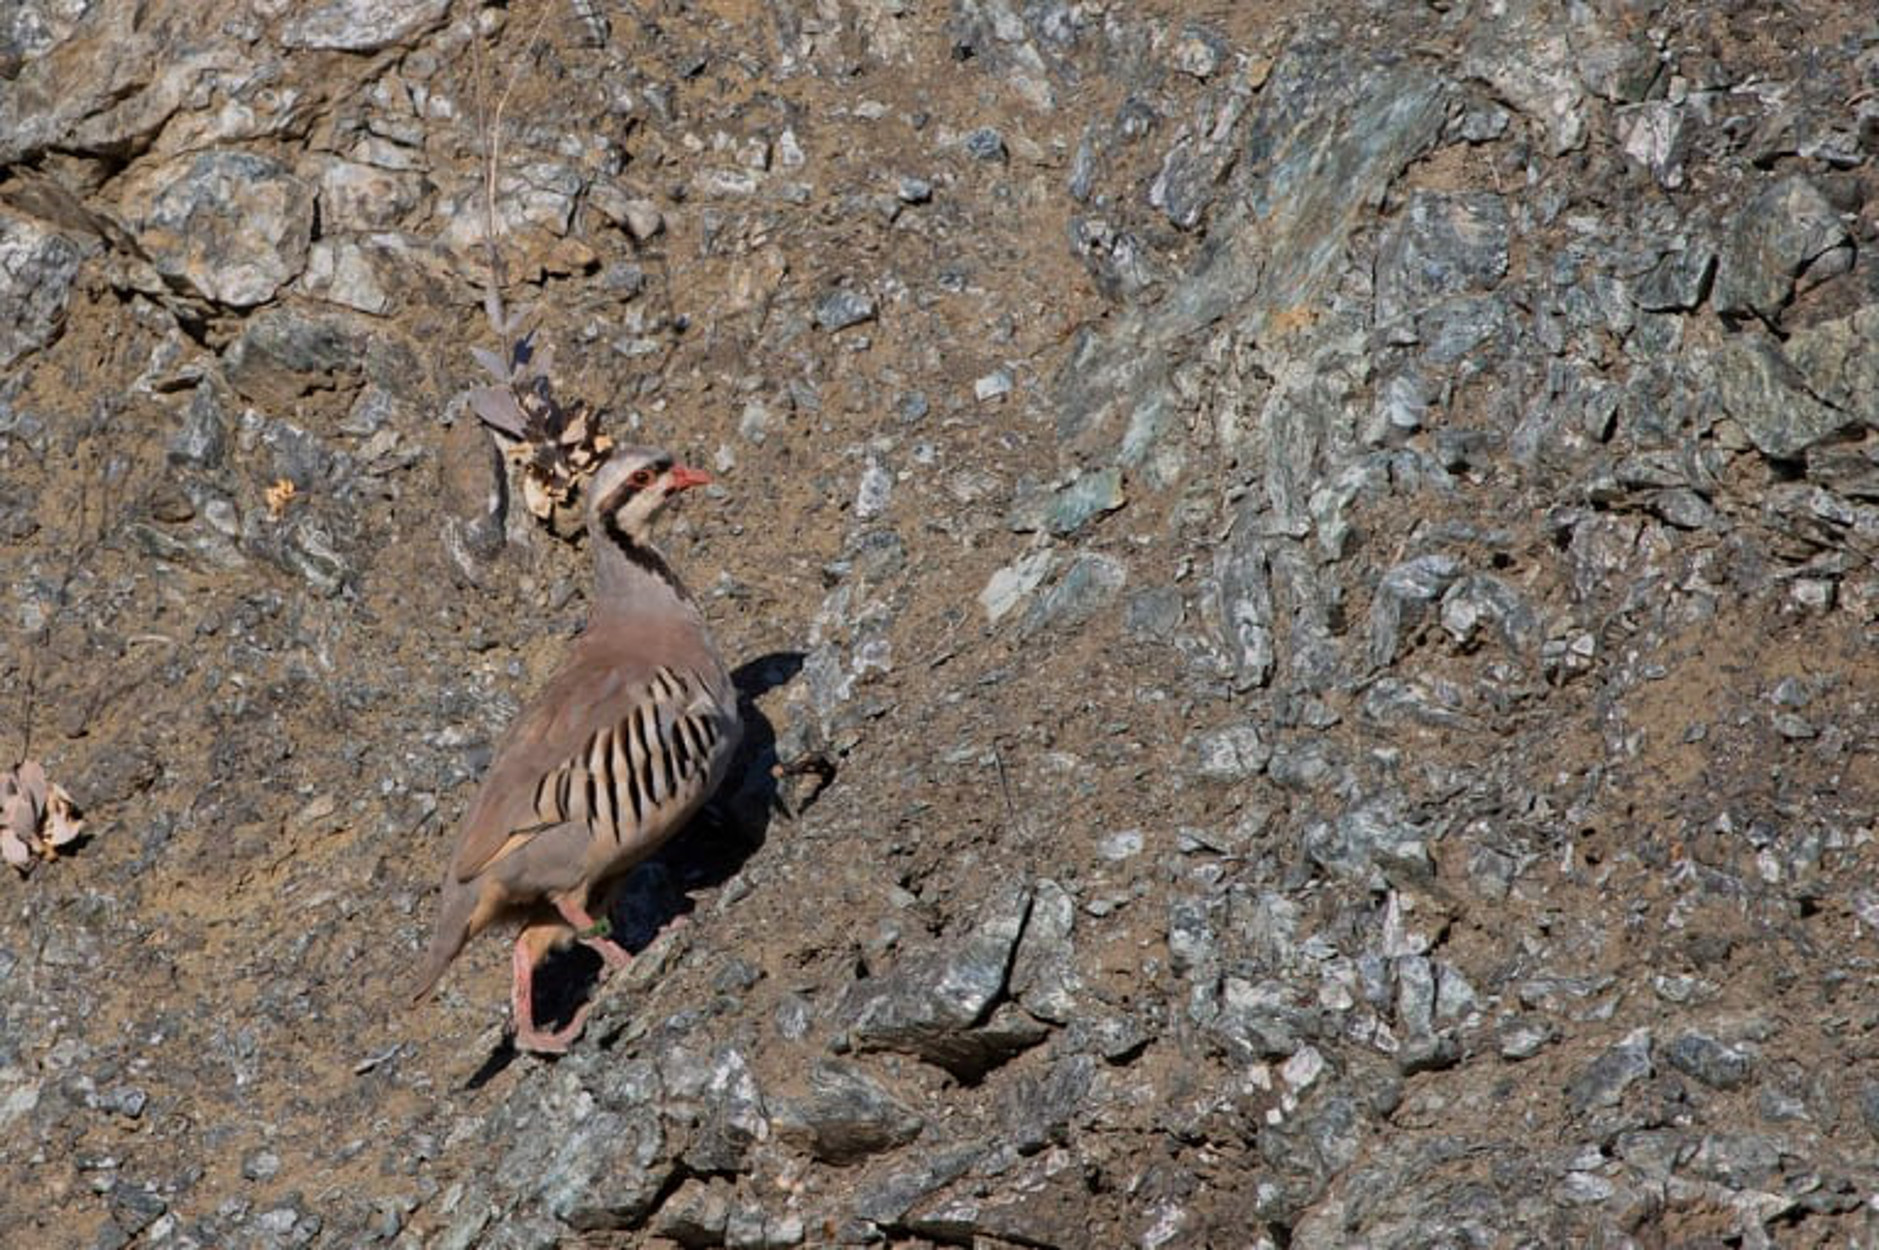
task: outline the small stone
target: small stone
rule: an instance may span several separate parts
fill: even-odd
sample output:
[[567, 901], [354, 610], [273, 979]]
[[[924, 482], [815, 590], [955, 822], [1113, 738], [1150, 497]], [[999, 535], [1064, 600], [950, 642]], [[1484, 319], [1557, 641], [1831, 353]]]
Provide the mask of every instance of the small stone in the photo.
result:
[[1027, 636], [1045, 629], [1073, 629], [1088, 622], [1119, 594], [1127, 579], [1127, 567], [1113, 557], [1096, 553], [1085, 553], [1077, 557], [1059, 578], [1034, 601], [1023, 622], [1022, 631]]
[[896, 196], [903, 203], [911, 205], [925, 204], [931, 200], [933, 192], [932, 184], [928, 180], [912, 176], [902, 176], [896, 183]]
[[1177, 40], [1172, 51], [1172, 61], [1176, 69], [1197, 79], [1206, 80], [1218, 70], [1225, 52], [1223, 41], [1211, 32], [1190, 29]]
[[1663, 1053], [1669, 1065], [1716, 1089], [1731, 1089], [1740, 1087], [1750, 1079], [1753, 1067], [1752, 1057], [1740, 1050], [1726, 1045], [1714, 1038], [1698, 1032], [1687, 1032], [1678, 1036]]
[[1055, 494], [1044, 508], [1044, 524], [1051, 534], [1060, 538], [1073, 536], [1093, 520], [1123, 507], [1126, 501], [1122, 487], [1121, 469], [1112, 466], [1094, 473], [1084, 474]]
[[1630, 1086], [1652, 1075], [1654, 1070], [1650, 1057], [1651, 1034], [1649, 1029], [1638, 1029], [1629, 1034], [1620, 1044], [1604, 1052], [1583, 1069], [1567, 1086], [1567, 1100], [1575, 1112], [1582, 1114], [1598, 1108], [1617, 1106]]
[[198, 385], [185, 412], [182, 426], [171, 439], [167, 448], [167, 456], [172, 463], [206, 469], [219, 468], [226, 453], [229, 434], [226, 419], [216, 393], [207, 381]]
[[1255, 725], [1244, 723], [1223, 727], [1189, 740], [1187, 752], [1194, 761], [1195, 772], [1204, 780], [1224, 784], [1239, 784], [1252, 779], [1264, 770], [1272, 755], [1272, 750]]
[[664, 216], [652, 201], [643, 199], [631, 199], [623, 205], [623, 220], [628, 231], [636, 242], [646, 242], [661, 233], [665, 227]]
[[854, 511], [856, 519], [869, 520], [882, 514], [888, 506], [894, 483], [893, 475], [879, 460], [870, 458], [859, 481]]
[[1141, 830], [1128, 830], [1109, 835], [1102, 840], [1098, 847], [1098, 853], [1103, 859], [1113, 862], [1119, 862], [1133, 857], [1142, 851], [1144, 844], [1144, 836]]
[[1027, 553], [1011, 564], [996, 570], [977, 597], [990, 623], [995, 625], [1043, 582], [1055, 565], [1056, 555], [1047, 548]]
[[844, 288], [835, 291], [824, 297], [816, 307], [815, 318], [817, 325], [825, 331], [833, 332], [874, 320], [877, 312], [874, 300], [865, 293]]
[[1557, 1032], [1550, 1023], [1539, 1017], [1522, 1016], [1506, 1019], [1497, 1028], [1498, 1053], [1504, 1058], [1516, 1062], [1532, 1058], [1555, 1039]]
[[242, 1174], [244, 1178], [253, 1181], [268, 1181], [280, 1172], [282, 1162], [278, 1155], [267, 1149], [257, 1149], [244, 1157], [242, 1164]]
[[405, 42], [421, 32], [434, 28], [448, 14], [450, 0], [324, 0], [294, 7], [281, 31], [281, 43], [287, 47], [362, 52], [372, 52]]
[[1805, 177], [1792, 176], [1770, 186], [1741, 209], [1725, 243], [1718, 266], [1712, 298], [1717, 311], [1727, 314], [1754, 314], [1771, 323], [1777, 320], [1794, 293], [1796, 277], [1826, 254], [1851, 244], [1837, 212], [1817, 187]]
[[150, 513], [155, 520], [169, 524], [179, 524], [191, 520], [195, 515], [195, 506], [186, 493], [173, 481], [166, 479], [153, 486], [150, 498]]
[[1183, 596], [1176, 586], [1146, 588], [1131, 593], [1127, 598], [1124, 609], [1124, 629], [1136, 641], [1167, 643], [1184, 622], [1185, 608]]
[[1012, 391], [1014, 383], [1010, 372], [1001, 369], [978, 378], [974, 384], [974, 396], [981, 403], [1004, 398]]
[[1810, 740], [1816, 737], [1818, 732], [1814, 725], [1805, 718], [1795, 713], [1785, 711], [1776, 713], [1773, 719], [1774, 728], [1781, 737], [1790, 741]]
[[809, 1073], [807, 1098], [776, 1100], [772, 1119], [779, 1134], [823, 1162], [842, 1165], [899, 1147], [919, 1135], [925, 1120], [856, 1063], [838, 1059], [823, 1059]]
[[1004, 140], [997, 129], [990, 127], [982, 127], [973, 130], [966, 135], [963, 141], [964, 148], [974, 158], [983, 161], [1003, 161], [1007, 156], [1007, 149]]
[[61, 234], [41, 227], [37, 222], [0, 208], [0, 369], [5, 369], [31, 352], [44, 348], [58, 338], [65, 324], [71, 290], [84, 255], [83, 250]]

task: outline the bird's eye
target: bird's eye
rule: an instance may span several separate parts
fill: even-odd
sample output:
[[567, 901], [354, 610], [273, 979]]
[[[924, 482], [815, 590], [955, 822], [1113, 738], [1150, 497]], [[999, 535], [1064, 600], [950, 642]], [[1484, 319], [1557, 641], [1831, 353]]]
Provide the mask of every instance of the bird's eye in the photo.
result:
[[628, 480], [630, 484], [636, 488], [643, 489], [651, 485], [655, 478], [655, 474], [650, 468], [642, 467], [631, 473]]

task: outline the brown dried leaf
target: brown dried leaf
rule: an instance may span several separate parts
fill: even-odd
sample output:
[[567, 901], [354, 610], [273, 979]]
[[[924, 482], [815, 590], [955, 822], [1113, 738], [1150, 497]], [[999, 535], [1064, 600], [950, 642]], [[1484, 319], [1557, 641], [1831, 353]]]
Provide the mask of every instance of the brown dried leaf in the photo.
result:
[[82, 833], [84, 821], [76, 805], [67, 791], [61, 786], [54, 784], [50, 788], [46, 809], [46, 826], [43, 837], [49, 858], [54, 849], [70, 843]]
[[483, 387], [469, 391], [469, 404], [483, 422], [507, 438], [518, 439], [525, 437], [528, 420], [514, 394], [506, 387]]
[[31, 802], [34, 821], [44, 811], [48, 784], [43, 766], [35, 760], [28, 759], [22, 762], [14, 771], [15, 786], [19, 792], [27, 796]]
[[278, 521], [284, 514], [297, 495], [297, 488], [291, 478], [280, 477], [264, 491], [264, 499], [269, 516]]
[[24, 843], [30, 841], [37, 833], [38, 815], [33, 806], [29, 795], [16, 789], [0, 806], [0, 829]]

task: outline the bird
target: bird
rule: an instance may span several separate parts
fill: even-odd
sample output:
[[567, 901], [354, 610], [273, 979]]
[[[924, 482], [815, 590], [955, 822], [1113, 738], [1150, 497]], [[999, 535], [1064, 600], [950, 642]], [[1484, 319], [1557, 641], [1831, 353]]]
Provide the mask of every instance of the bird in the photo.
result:
[[581, 1032], [591, 999], [559, 1030], [536, 1024], [532, 994], [534, 973], [549, 951], [577, 939], [601, 956], [606, 974], [624, 966], [630, 958], [597, 921], [613, 884], [680, 830], [726, 778], [742, 734], [735, 689], [695, 599], [653, 542], [653, 526], [673, 498], [712, 479], [660, 448], [616, 444], [589, 481], [586, 517], [595, 570], [591, 618], [556, 672], [511, 724], [458, 827], [455, 850], [444, 877], [434, 927], [412, 1000], [424, 1002], [469, 940], [498, 921], [519, 921], [512, 959], [512, 1007], [516, 1048], [542, 1054], [563, 1054]]

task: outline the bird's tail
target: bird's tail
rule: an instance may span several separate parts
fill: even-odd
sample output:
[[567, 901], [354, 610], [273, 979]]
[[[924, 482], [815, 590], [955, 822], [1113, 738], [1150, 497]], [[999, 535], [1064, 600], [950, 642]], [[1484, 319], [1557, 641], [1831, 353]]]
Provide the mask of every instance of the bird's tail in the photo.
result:
[[445, 882], [440, 899], [436, 922], [419, 975], [413, 983], [410, 1001], [416, 1006], [427, 999], [468, 940], [478, 892], [471, 886], [456, 879], [453, 873]]

